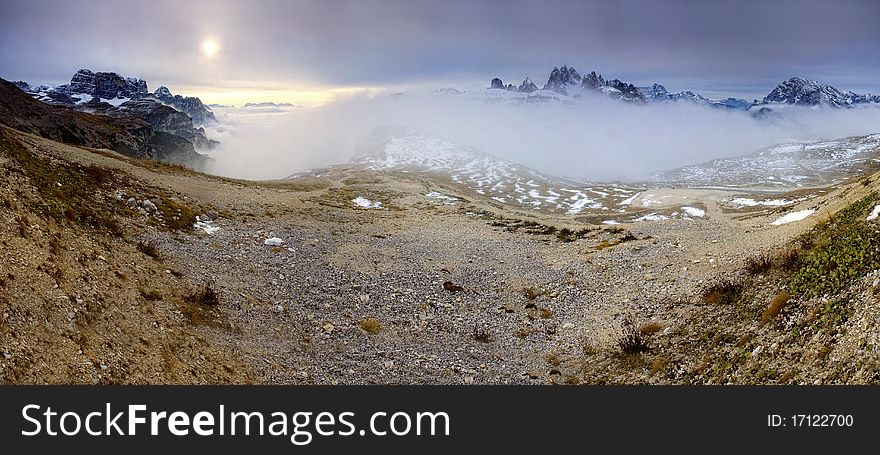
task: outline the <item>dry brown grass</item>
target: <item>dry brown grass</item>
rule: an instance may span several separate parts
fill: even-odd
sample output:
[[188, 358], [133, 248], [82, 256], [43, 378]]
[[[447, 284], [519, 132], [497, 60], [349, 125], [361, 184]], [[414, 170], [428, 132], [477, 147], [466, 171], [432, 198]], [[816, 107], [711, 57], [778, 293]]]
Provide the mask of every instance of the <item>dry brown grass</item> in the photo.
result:
[[546, 294], [546, 290], [541, 290], [530, 287], [527, 287], [522, 290], [524, 296], [529, 300], [536, 300], [537, 298]]
[[784, 291], [776, 295], [764, 312], [761, 319], [761, 323], [765, 324], [776, 318], [781, 311], [790, 300], [790, 295]]
[[702, 301], [707, 304], [713, 305], [734, 303], [742, 293], [743, 286], [728, 279], [722, 279], [707, 287], [703, 292], [702, 296]]
[[666, 327], [664, 323], [658, 322], [650, 322], [639, 327], [639, 332], [643, 335], [648, 336], [656, 333], [662, 330]]
[[382, 327], [380, 321], [377, 319], [372, 317], [368, 317], [360, 321], [359, 325], [361, 329], [368, 333], [375, 334], [380, 332]]

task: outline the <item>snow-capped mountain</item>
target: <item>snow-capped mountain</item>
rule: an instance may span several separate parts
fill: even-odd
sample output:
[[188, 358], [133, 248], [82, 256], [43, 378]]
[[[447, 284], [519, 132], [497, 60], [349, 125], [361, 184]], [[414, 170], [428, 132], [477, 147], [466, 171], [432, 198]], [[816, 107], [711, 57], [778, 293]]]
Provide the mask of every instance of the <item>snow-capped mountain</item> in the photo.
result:
[[856, 104], [871, 103], [880, 103], [880, 95], [858, 94], [851, 91], [844, 92], [830, 85], [825, 85], [813, 80], [809, 80], [801, 77], [793, 77], [781, 83], [768, 94], [758, 105], [787, 104], [806, 106], [812, 106], [849, 107]]
[[94, 72], [88, 69], [80, 69], [72, 77], [70, 83], [56, 86], [42, 85], [32, 86], [22, 80], [15, 83], [21, 89], [35, 98], [46, 103], [74, 107], [82, 107], [105, 110], [111, 107], [118, 107], [131, 100], [152, 100], [169, 106], [189, 116], [196, 125], [203, 125], [216, 121], [213, 114], [197, 97], [183, 97], [179, 95], [173, 95], [167, 87], [161, 86], [152, 95], [148, 90], [147, 81], [138, 78], [124, 77], [114, 72]]

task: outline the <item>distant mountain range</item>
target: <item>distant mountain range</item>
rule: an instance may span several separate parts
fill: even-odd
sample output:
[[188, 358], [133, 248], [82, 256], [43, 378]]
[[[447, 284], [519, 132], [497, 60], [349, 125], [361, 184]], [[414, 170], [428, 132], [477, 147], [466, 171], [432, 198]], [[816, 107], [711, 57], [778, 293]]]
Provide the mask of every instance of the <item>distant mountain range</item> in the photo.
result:
[[167, 87], [161, 86], [152, 93], [148, 91], [147, 83], [143, 79], [124, 77], [114, 72], [93, 72], [88, 69], [80, 69], [72, 77], [70, 83], [56, 86], [42, 85], [33, 86], [23, 81], [14, 82], [18, 87], [35, 98], [46, 103], [74, 107], [83, 107], [103, 109], [118, 107], [131, 100], [147, 100], [162, 103], [186, 114], [196, 126], [206, 125], [216, 121], [214, 115], [198, 98], [173, 95]]
[[724, 109], [751, 110], [757, 115], [765, 115], [772, 111], [773, 106], [787, 105], [810, 106], [825, 106], [837, 108], [851, 107], [859, 104], [880, 103], [880, 95], [860, 94], [849, 91], [841, 91], [832, 86], [823, 84], [800, 77], [794, 77], [781, 83], [761, 100], [749, 101], [732, 97], [723, 99], [712, 99], [690, 91], [670, 92], [661, 84], [656, 83], [649, 87], [640, 87], [615, 79], [608, 80], [594, 71], [582, 76], [574, 67], [564, 65], [560, 67], [554, 67], [541, 89], [527, 77], [520, 85], [506, 84], [499, 78], [493, 78], [490, 83], [489, 90], [510, 92], [527, 95], [526, 102], [539, 102], [554, 99], [558, 100], [560, 95], [566, 99], [577, 100], [587, 93], [599, 93], [625, 102], [636, 103], [676, 102], [684, 101]]

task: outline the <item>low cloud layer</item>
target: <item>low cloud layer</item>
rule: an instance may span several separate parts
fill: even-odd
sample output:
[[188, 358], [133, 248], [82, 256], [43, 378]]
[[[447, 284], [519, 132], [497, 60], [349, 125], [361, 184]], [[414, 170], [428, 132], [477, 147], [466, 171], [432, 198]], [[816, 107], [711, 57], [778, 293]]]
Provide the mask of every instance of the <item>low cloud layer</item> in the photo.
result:
[[353, 98], [315, 109], [296, 108], [273, 112], [238, 109], [218, 109], [221, 125], [208, 132], [223, 143], [215, 153], [217, 174], [250, 179], [281, 178], [306, 169], [344, 163], [360, 153], [374, 131], [388, 127], [416, 131], [473, 147], [497, 157], [561, 176], [599, 181], [636, 179], [653, 172], [715, 159], [748, 154], [775, 143], [836, 138], [880, 132], [880, 107], [845, 109], [785, 107], [769, 118], [757, 119], [742, 111], [728, 111], [684, 102], [632, 106], [601, 96], [586, 98], [573, 107], [555, 104], [533, 105], [512, 105], [508, 103], [487, 103], [481, 96], [422, 93], [416, 94]]

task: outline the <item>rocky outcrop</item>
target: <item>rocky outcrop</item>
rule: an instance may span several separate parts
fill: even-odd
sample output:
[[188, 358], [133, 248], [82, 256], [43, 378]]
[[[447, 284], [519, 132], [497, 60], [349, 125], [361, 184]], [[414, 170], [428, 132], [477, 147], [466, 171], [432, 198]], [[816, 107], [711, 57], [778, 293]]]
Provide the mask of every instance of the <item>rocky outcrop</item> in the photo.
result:
[[72, 76], [70, 84], [66, 85], [66, 90], [61, 90], [60, 86], [55, 89], [70, 94], [84, 94], [105, 99], [126, 98], [130, 99], [139, 97], [148, 93], [146, 80], [133, 78], [124, 78], [117, 73], [109, 72], [93, 72], [87, 69], [81, 69]]
[[73, 145], [112, 150], [130, 157], [148, 159], [157, 159], [197, 169], [204, 169], [208, 159], [195, 151], [192, 142], [182, 137], [156, 130], [149, 122], [131, 115], [96, 115], [61, 106], [47, 104], [36, 100], [23, 91], [16, 84], [0, 79], [0, 123], [15, 129]]
[[553, 91], [563, 95], [568, 95], [571, 88], [581, 85], [582, 77], [574, 68], [565, 65], [560, 68], [554, 67], [543, 89]]
[[493, 78], [490, 83], [490, 89], [505, 89], [505, 86], [500, 78]]
[[118, 116], [132, 116], [143, 120], [150, 124], [156, 131], [173, 134], [191, 142], [196, 149], [205, 150], [213, 149], [219, 142], [207, 139], [203, 128], [195, 129], [190, 116], [170, 106], [163, 104], [152, 98], [143, 98], [125, 102], [118, 107], [107, 111], [107, 115]]
[[538, 90], [538, 87], [527, 77], [520, 85], [517, 90], [522, 93], [530, 93]]
[[184, 97], [180, 95], [173, 95], [169, 89], [164, 86], [160, 86], [153, 94], [154, 97], [163, 103], [173, 107], [178, 110], [186, 114], [191, 118], [194, 125], [199, 126], [216, 122], [215, 116], [202, 102], [198, 97]]

